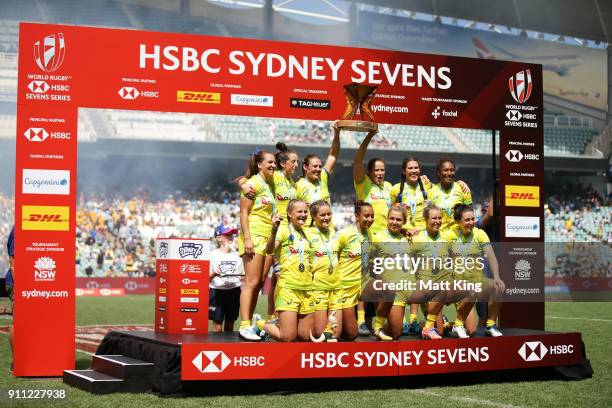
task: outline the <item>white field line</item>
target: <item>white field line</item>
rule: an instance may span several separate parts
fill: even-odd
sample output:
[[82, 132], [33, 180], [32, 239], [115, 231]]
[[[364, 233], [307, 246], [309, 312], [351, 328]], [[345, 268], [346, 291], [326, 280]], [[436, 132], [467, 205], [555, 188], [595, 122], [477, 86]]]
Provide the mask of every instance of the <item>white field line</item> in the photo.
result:
[[476, 404], [484, 406], [499, 408], [523, 408], [515, 405], [501, 403], [494, 401], [476, 398], [459, 396], [454, 395], [450, 395], [446, 393], [437, 393], [432, 391], [424, 390], [409, 390], [416, 393], [422, 394], [433, 397], [438, 398], [473, 404]]
[[554, 319], [571, 320], [593, 321], [600, 322], [612, 322], [612, 319], [606, 319], [592, 318], [574, 317], [554, 316], [546, 316], [546, 318]]

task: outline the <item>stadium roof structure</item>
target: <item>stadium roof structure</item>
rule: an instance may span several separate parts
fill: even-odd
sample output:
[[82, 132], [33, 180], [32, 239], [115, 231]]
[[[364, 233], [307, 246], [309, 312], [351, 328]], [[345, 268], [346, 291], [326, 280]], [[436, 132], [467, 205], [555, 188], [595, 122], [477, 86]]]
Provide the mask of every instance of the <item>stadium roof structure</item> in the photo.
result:
[[358, 3], [394, 8], [435, 15], [489, 23], [504, 26], [594, 40], [608, 43], [612, 42], [612, 1], [606, 0], [579, 1], [573, 0], [471, 0], [467, 1], [445, 0], [359, 0]]

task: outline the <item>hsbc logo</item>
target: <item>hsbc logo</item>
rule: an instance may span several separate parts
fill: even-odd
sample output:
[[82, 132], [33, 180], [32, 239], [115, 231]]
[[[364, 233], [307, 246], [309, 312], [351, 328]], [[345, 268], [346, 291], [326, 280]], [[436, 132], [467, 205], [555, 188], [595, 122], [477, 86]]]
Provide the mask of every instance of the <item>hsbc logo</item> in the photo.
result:
[[517, 103], [522, 104], [528, 100], [531, 94], [533, 85], [531, 75], [529, 69], [518, 72], [509, 78], [509, 87], [510, 93], [512, 97]]
[[541, 361], [546, 355], [548, 351], [546, 347], [541, 341], [533, 341], [531, 342], [526, 342], [522, 345], [518, 351], [518, 353], [524, 361]]
[[539, 154], [523, 154], [521, 151], [517, 150], [508, 150], [505, 156], [508, 161], [513, 162], [519, 162], [524, 159], [525, 160], [535, 161], [539, 160], [540, 156]]
[[43, 128], [29, 128], [24, 132], [24, 136], [30, 141], [37, 142], [41, 142], [45, 140], [49, 137], [49, 133]]
[[198, 280], [186, 278], [183, 278], [181, 281], [182, 283], [186, 285], [191, 284], [197, 284], [198, 282]]
[[50, 88], [46, 81], [34, 80], [35, 81], [31, 81], [28, 85], [28, 88], [31, 92], [36, 93], [46, 93]]
[[131, 100], [138, 98], [140, 95], [140, 93], [136, 88], [132, 87], [122, 87], [118, 92], [120, 97], [124, 99]]
[[40, 41], [35, 42], [33, 46], [34, 57], [36, 63], [41, 70], [48, 73], [53, 72], [59, 69], [63, 62], [65, 54], [65, 43], [63, 33], [53, 34], [45, 37], [42, 42]]
[[511, 121], [520, 121], [521, 117], [522, 119], [522, 114], [517, 110], [511, 110], [513, 109], [507, 111], [506, 117]]
[[221, 351], [202, 351], [192, 360], [192, 364], [202, 373], [220, 373], [224, 371], [229, 365], [231, 361], [227, 355]]

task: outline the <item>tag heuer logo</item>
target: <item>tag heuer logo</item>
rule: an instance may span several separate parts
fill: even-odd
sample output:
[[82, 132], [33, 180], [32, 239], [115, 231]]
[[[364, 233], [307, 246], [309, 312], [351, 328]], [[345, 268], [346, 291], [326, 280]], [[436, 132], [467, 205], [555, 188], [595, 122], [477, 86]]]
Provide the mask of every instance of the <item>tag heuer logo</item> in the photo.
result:
[[535, 341], [531, 342], [525, 342], [518, 351], [518, 353], [524, 361], [540, 361], [544, 358], [547, 353], [547, 349], [541, 341]]
[[136, 88], [132, 87], [122, 87], [118, 92], [121, 98], [129, 100], [137, 99], [140, 94], [140, 93]]
[[191, 361], [199, 371], [203, 373], [219, 373], [224, 371], [230, 363], [232, 361], [221, 351], [202, 351]]
[[505, 156], [508, 161], [513, 162], [519, 162], [522, 160], [523, 156], [523, 155], [520, 151], [516, 150], [509, 150], [506, 154]]

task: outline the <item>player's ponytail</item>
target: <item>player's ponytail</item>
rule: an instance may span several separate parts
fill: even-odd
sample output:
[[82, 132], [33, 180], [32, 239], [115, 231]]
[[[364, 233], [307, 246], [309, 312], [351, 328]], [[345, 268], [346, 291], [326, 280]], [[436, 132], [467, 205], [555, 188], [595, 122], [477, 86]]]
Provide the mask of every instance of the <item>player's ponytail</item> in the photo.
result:
[[467, 212], [473, 212], [473, 207], [470, 205], [460, 204], [458, 204], [454, 206], [454, 215], [453, 217], [455, 221], [459, 222], [462, 218], [464, 213]]
[[276, 145], [276, 149], [279, 151], [275, 154], [276, 166], [277, 164], [277, 169], [282, 169], [282, 165], [289, 160], [289, 155], [290, 153], [294, 153], [297, 155], [296, 151], [287, 147], [285, 143], [281, 142], [277, 142]]
[[271, 154], [266, 151], [256, 148], [250, 155], [247, 162], [247, 166], [246, 171], [243, 177], [247, 178], [247, 179], [255, 175], [259, 172], [258, 164], [263, 162], [264, 158], [266, 154]]

